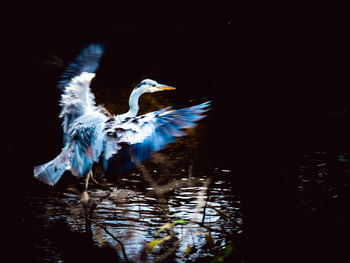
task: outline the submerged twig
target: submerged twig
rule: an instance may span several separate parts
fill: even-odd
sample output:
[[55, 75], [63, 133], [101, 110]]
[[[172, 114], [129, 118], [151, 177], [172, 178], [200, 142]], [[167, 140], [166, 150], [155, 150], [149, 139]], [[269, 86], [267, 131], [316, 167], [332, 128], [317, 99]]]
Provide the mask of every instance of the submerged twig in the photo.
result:
[[150, 185], [153, 189], [154, 193], [157, 195], [162, 195], [167, 193], [175, 189], [180, 188], [193, 186], [199, 184], [201, 185], [203, 183], [197, 178], [193, 178], [192, 175], [192, 165], [190, 166], [189, 171], [189, 177], [187, 181], [181, 180], [175, 180], [163, 185], [160, 185], [155, 182], [152, 177], [149, 173], [147, 169], [143, 164], [138, 162], [132, 157], [136, 166], [141, 172], [144, 178]]
[[181, 240], [177, 240], [173, 245], [174, 246], [169, 249], [164, 253], [157, 257], [153, 262], [153, 263], [162, 262], [168, 258], [170, 256], [175, 253], [177, 248], [180, 243]]
[[214, 210], [218, 213], [230, 219], [235, 222], [234, 220], [235, 220], [232, 216], [225, 212], [224, 212], [208, 203], [206, 204], [207, 206], [208, 207]]
[[106, 227], [99, 223], [93, 220], [92, 219], [82, 215], [82, 217], [90, 222], [91, 222], [100, 227], [110, 236], [116, 241], [117, 241], [119, 245], [120, 245], [122, 250], [123, 256], [125, 258], [126, 262], [130, 262], [127, 257], [126, 253], [125, 248], [122, 242], [109, 231]]
[[[199, 222], [198, 218], [200, 214], [200, 212], [205, 205], [203, 198], [206, 193], [211, 182], [211, 180], [209, 177], [203, 184], [203, 188], [198, 192], [197, 197], [197, 201], [196, 199], [197, 204], [194, 210], [194, 215], [189, 224], [189, 228], [187, 228], [185, 233], [184, 233], [182, 238], [181, 241], [185, 241], [192, 232], [193, 224], [197, 224]], [[184, 243], [187, 244], [187, 242]]]
[[193, 167], [192, 163], [189, 167], [188, 172], [188, 178], [191, 179], [192, 177]]
[[203, 213], [202, 222], [200, 223], [204, 224], [205, 220], [206, 213], [206, 209], [208, 204], [209, 198], [210, 197], [208, 192], [205, 204], [203, 209]]

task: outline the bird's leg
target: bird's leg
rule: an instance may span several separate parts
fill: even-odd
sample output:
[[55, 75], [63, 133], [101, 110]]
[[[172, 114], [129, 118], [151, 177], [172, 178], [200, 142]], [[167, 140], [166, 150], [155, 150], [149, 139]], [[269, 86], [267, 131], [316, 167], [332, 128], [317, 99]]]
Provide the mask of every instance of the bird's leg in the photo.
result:
[[94, 178], [92, 171], [91, 169], [91, 178], [92, 180], [95, 184], [99, 185], [98, 181]]
[[94, 178], [92, 170], [92, 168], [87, 175], [86, 178], [85, 186], [85, 190], [87, 191], [89, 182], [90, 177], [94, 183], [98, 185], [99, 185], [99, 184], [95, 178]]
[[[81, 199], [80, 201], [83, 206], [84, 212], [86, 218], [91, 216], [93, 210], [92, 209], [88, 192], [88, 186], [90, 175], [91, 177], [92, 170], [90, 170], [86, 177], [85, 187], [85, 191], [82, 194]], [[85, 220], [85, 225], [86, 233], [90, 236], [92, 236], [91, 227], [91, 222], [87, 220]]]
[[85, 191], [87, 191], [90, 177], [93, 178], [92, 171], [92, 169], [90, 169], [90, 170], [86, 177], [85, 187]]

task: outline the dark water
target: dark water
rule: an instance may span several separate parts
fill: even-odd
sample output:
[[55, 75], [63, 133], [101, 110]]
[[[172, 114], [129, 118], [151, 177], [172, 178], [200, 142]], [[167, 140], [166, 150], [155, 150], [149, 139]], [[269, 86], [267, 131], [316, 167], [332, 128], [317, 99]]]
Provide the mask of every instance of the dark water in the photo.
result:
[[350, 180], [349, 149], [349, 141], [342, 151], [319, 151], [307, 154], [301, 160], [297, 170], [297, 189], [298, 197], [304, 209], [315, 219], [314, 223], [319, 225], [323, 231], [337, 231], [346, 225], [348, 218], [346, 207], [350, 197], [349, 184]]
[[[108, 184], [109, 190], [91, 188], [88, 192], [93, 210], [90, 215], [85, 213], [80, 200], [82, 196], [80, 192], [68, 191], [58, 192], [52, 191], [45, 196], [40, 194], [27, 197], [26, 203], [28, 214], [24, 219], [23, 225], [30, 227], [24, 222], [28, 220], [39, 223], [30, 230], [37, 234], [32, 238], [34, 251], [40, 252], [35, 257], [36, 262], [64, 262], [70, 257], [72, 252], [62, 242], [72, 243], [71, 246], [84, 246], [69, 240], [70, 235], [82, 235], [85, 243], [89, 243], [96, 249], [103, 247], [111, 247], [115, 255], [115, 259], [119, 258], [125, 260], [120, 245], [111, 235], [115, 236], [122, 242], [129, 261], [136, 262], [143, 262], [154, 261], [169, 250], [174, 250], [171, 254], [165, 257], [163, 261], [176, 262], [181, 262], [185, 259], [194, 260], [200, 258], [211, 258], [228, 246], [232, 244], [232, 238], [242, 234], [241, 198], [232, 192], [231, 183], [227, 178], [231, 175], [231, 170], [214, 170], [216, 175], [212, 180], [210, 175], [188, 178], [187, 170], [183, 176], [176, 179], [168, 178], [169, 182], [177, 182], [172, 191], [167, 188], [164, 195], [156, 195], [153, 187], [147, 187], [148, 183], [143, 177], [141, 173], [133, 173], [128, 176], [119, 178], [120, 184]], [[147, 250], [147, 245], [151, 242], [169, 235], [172, 237], [169, 241], [154, 248], [152, 252]], [[184, 221], [157, 233], [161, 226], [178, 220]], [[91, 216], [93, 222], [88, 225], [84, 216]], [[104, 226], [111, 233], [107, 233], [99, 226], [95, 222]], [[191, 252], [185, 257], [187, 246], [191, 246]], [[79, 250], [75, 250], [73, 257], [79, 257]]]
[[[91, 183], [88, 193], [90, 200], [86, 211], [81, 201], [83, 189], [83, 182], [70, 182], [71, 178], [67, 175], [63, 183], [53, 190], [44, 186], [37, 188], [38, 192], [32, 192], [22, 201], [20, 206], [24, 211], [17, 226], [30, 241], [28, 257], [34, 262], [70, 262], [83, 259], [88, 262], [103, 259], [107, 262], [126, 261], [120, 242], [122, 243], [128, 260], [132, 262], [183, 262], [187, 260], [191, 262], [210, 262], [220, 255], [228, 248], [233, 248], [234, 261], [241, 262], [250, 257], [239, 245], [245, 235], [244, 210], [242, 206], [242, 197], [235, 187], [231, 168], [215, 167], [211, 169], [195, 167], [186, 163], [172, 167], [164, 164], [164, 158], [173, 156], [171, 151], [165, 151], [157, 154], [141, 168], [118, 178], [113, 184], [104, 180], [99, 168], [95, 168], [95, 177], [104, 187]], [[298, 213], [292, 215], [289, 227], [304, 238], [298, 241], [298, 246], [306, 246], [296, 252], [293, 258], [302, 254], [303, 248], [311, 254], [310, 259], [319, 258], [331, 253], [331, 258], [338, 258], [345, 244], [339, 240], [340, 236], [346, 236], [349, 217], [347, 212], [350, 195], [349, 187], [350, 179], [349, 150], [349, 142], [340, 150], [334, 150], [309, 152], [300, 158], [295, 168], [295, 181], [292, 185], [295, 201], [299, 207]], [[169, 239], [155, 246], [151, 252], [147, 247], [151, 244], [168, 236]], [[274, 219], [265, 213], [258, 218], [268, 217], [272, 223]], [[307, 256], [300, 256], [302, 260], [309, 259]], [[267, 229], [273, 235], [274, 229]], [[294, 211], [292, 206], [286, 209]], [[190, 246], [190, 252], [186, 253]]]

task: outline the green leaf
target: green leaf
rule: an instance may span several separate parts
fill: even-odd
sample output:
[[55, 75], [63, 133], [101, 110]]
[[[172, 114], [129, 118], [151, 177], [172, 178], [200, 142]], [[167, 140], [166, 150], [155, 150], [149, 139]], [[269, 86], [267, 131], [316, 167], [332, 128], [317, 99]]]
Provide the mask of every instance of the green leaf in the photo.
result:
[[147, 248], [148, 252], [149, 252], [151, 253], [157, 245], [161, 244], [162, 242], [163, 241], [159, 239], [155, 239], [157, 240], [150, 241], [147, 246]]
[[347, 157], [346, 159], [344, 155], [340, 154], [338, 156], [338, 161], [341, 162], [348, 162], [348, 160]]
[[187, 221], [182, 219], [178, 220], [177, 220], [172, 223], [172, 225], [180, 224], [184, 224], [188, 222]]
[[161, 239], [156, 239], [152, 241], [151, 241], [147, 244], [147, 248], [148, 252], [152, 253], [151, 252], [155, 249], [154, 248], [157, 246], [163, 243], [163, 242], [169, 240], [173, 236], [169, 235]]
[[185, 257], [188, 257], [191, 252], [191, 250], [192, 250], [190, 245], [188, 243], [185, 253]]
[[214, 257], [211, 261], [211, 263], [215, 263], [224, 262], [226, 258], [230, 256], [231, 255], [233, 251], [233, 247], [232, 245], [228, 245], [221, 253], [221, 255], [218, 255]]
[[228, 245], [225, 250], [223, 256], [224, 258], [230, 256], [231, 255], [233, 250], [233, 246], [232, 245]]

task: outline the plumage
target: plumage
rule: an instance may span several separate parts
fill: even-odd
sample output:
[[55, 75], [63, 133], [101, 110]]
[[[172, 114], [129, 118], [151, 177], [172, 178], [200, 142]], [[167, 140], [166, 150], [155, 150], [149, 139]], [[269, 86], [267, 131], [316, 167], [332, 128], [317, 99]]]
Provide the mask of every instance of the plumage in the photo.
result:
[[95, 73], [98, 68], [100, 60], [104, 52], [104, 45], [101, 43], [93, 43], [84, 48], [66, 68], [61, 76], [61, 80], [59, 81], [58, 86], [60, 90], [64, 91], [73, 78], [80, 75], [84, 72], [91, 73]]
[[134, 162], [141, 162], [145, 160], [155, 151], [162, 149], [165, 145], [174, 141], [176, 137], [185, 135], [183, 129], [194, 127], [196, 122], [203, 117], [209, 102], [178, 110], [172, 110], [168, 107], [157, 111], [138, 116], [138, 99], [142, 94], [175, 89], [169, 86], [160, 84], [153, 80], [147, 79], [140, 82], [131, 93], [129, 100], [129, 112], [111, 117], [107, 110], [100, 106], [96, 106], [95, 98], [90, 89], [90, 85], [103, 52], [103, 44], [92, 44], [83, 49], [80, 53], [64, 72], [58, 86], [62, 92], [60, 103], [62, 109], [59, 117], [63, 119], [62, 123], [64, 140], [64, 146], [60, 154], [53, 160], [45, 164], [34, 167], [34, 177], [50, 185], [55, 185], [66, 170], [70, 170], [74, 176], [80, 177], [88, 174], [92, 167], [93, 163], [98, 162], [103, 153], [104, 159], [104, 169], [110, 168], [110, 163], [117, 156], [121, 162], [118, 169], [126, 170], [134, 166]]
[[105, 123], [108, 118], [100, 112], [96, 111], [95, 112], [88, 114], [83, 115], [76, 120], [69, 129], [68, 133], [70, 137], [75, 144], [74, 151], [71, 164], [71, 170], [72, 174], [79, 177], [87, 174], [90, 170], [94, 162], [98, 162], [103, 149], [104, 139], [104, 134]]
[[82, 50], [72, 63], [70, 63], [61, 76], [61, 80], [58, 85], [58, 86], [62, 92], [60, 103], [62, 108], [59, 117], [63, 119], [62, 125], [63, 127], [63, 131], [64, 143], [67, 144], [69, 139], [67, 132], [74, 120], [86, 113], [96, 111], [95, 100], [95, 95], [91, 92], [90, 87], [91, 80], [96, 76], [94, 72], [98, 69], [99, 62], [104, 51], [104, 45], [99, 43], [91, 44]]
[[99, 62], [104, 50], [104, 46], [98, 43], [89, 45], [81, 51], [71, 64], [70, 63], [61, 76], [61, 81], [57, 84], [62, 93], [60, 102], [61, 110], [59, 117], [63, 119], [62, 123], [63, 129], [63, 136], [64, 146], [60, 154], [53, 160], [45, 164], [34, 167], [34, 176], [44, 182], [50, 185], [56, 184], [63, 174], [65, 170], [70, 170], [76, 176], [84, 176], [91, 168], [93, 162], [97, 161], [103, 148], [102, 141], [103, 137], [101, 133], [104, 127], [104, 122], [108, 119], [101, 108], [95, 105], [94, 95], [90, 89], [90, 84], [95, 75]]
[[[204, 117], [202, 114], [208, 109], [204, 109], [209, 106], [210, 102], [206, 102], [195, 106], [177, 110], [169, 110], [170, 107], [163, 109], [140, 116], [131, 118], [122, 122], [118, 121], [110, 121], [106, 126], [106, 135], [108, 142], [116, 144], [118, 149], [127, 148], [128, 150], [123, 152], [124, 157], [125, 167], [121, 167], [121, 170], [126, 170], [133, 166], [131, 163], [134, 157], [138, 163], [145, 160], [155, 151], [162, 149], [165, 145], [174, 141], [176, 137], [184, 136], [186, 133], [182, 129], [194, 127], [197, 121]], [[107, 158], [113, 156], [108, 154]]]
[[62, 150], [62, 151], [56, 158], [45, 164], [34, 167], [34, 177], [47, 184], [51, 185], [55, 185], [61, 177], [66, 170], [69, 169], [74, 151], [73, 150], [74, 144], [72, 144], [65, 146]]

